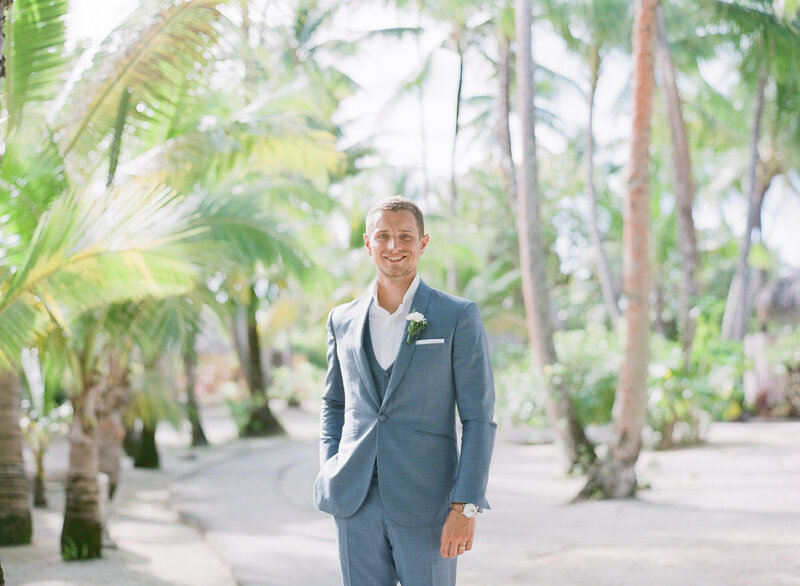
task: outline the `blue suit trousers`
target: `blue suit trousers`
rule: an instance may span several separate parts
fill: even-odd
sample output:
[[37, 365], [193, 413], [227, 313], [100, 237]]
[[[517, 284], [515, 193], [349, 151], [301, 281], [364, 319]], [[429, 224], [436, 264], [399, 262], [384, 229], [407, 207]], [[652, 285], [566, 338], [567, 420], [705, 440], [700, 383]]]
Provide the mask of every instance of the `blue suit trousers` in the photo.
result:
[[404, 586], [455, 586], [457, 559], [443, 558], [440, 553], [440, 543], [441, 531], [448, 511], [444, 511], [440, 519], [435, 519], [432, 526], [406, 526], [398, 524], [389, 517], [383, 505], [377, 480], [373, 480], [364, 503], [354, 515], [346, 518], [334, 517], [338, 532], [339, 555], [344, 586], [397, 586], [398, 582]]

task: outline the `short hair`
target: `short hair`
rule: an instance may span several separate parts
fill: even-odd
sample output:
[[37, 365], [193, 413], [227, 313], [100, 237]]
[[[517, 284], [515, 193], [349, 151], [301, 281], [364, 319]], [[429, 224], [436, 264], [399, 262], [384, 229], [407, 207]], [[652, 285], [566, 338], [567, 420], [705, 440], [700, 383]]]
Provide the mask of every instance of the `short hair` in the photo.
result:
[[374, 216], [383, 211], [395, 212], [398, 211], [409, 211], [414, 215], [419, 231], [420, 238], [425, 234], [424, 227], [424, 217], [422, 212], [416, 203], [409, 199], [401, 196], [392, 196], [380, 200], [373, 205], [367, 213], [365, 224], [366, 231], [369, 235], [370, 226], [373, 222]]

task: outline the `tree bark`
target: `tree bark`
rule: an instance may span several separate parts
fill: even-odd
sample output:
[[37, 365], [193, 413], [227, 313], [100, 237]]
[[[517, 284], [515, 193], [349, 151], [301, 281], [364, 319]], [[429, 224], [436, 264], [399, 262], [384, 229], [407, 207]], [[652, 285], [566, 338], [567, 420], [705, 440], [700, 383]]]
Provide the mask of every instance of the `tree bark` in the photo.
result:
[[188, 342], [183, 354], [183, 358], [186, 377], [186, 406], [187, 414], [191, 427], [191, 446], [195, 447], [209, 445], [200, 419], [195, 390], [196, 383], [195, 378], [196, 355], [194, 349], [194, 335]]
[[257, 324], [256, 314], [259, 302], [254, 287], [251, 285], [247, 309], [247, 362], [245, 368], [252, 401], [252, 406], [248, 421], [242, 431], [242, 435], [246, 437], [265, 436], [280, 434], [284, 433], [284, 429], [270, 409], [269, 404], [263, 367], [261, 357], [261, 347]]
[[30, 489], [23, 458], [23, 437], [19, 426], [20, 416], [21, 387], [19, 377], [13, 371], [0, 371], [0, 546], [27, 544], [31, 542], [32, 530], [32, 520], [29, 493]]
[[590, 57], [590, 90], [587, 97], [588, 107], [588, 119], [585, 137], [584, 159], [585, 177], [584, 191], [589, 204], [589, 230], [590, 240], [594, 249], [601, 290], [609, 319], [613, 328], [616, 328], [620, 315], [617, 296], [614, 290], [610, 269], [597, 222], [597, 196], [594, 183], [594, 166], [593, 162], [594, 152], [593, 124], [594, 118], [594, 105], [600, 65], [600, 56], [597, 47], [593, 47]]
[[66, 500], [63, 527], [61, 537], [61, 555], [66, 560], [101, 558], [103, 525], [100, 489], [98, 480], [99, 468], [99, 453], [97, 439], [96, 405], [100, 391], [99, 384], [93, 383], [84, 385], [83, 392], [72, 398], [73, 410], [73, 420], [70, 432], [70, 447], [69, 468], [66, 481]]
[[44, 508], [48, 506], [46, 491], [46, 477], [44, 465], [44, 456], [46, 452], [45, 447], [38, 447], [34, 450], [35, 470], [35, 475], [33, 481], [33, 501], [34, 507], [40, 508]]
[[764, 68], [760, 73], [757, 85], [753, 126], [751, 134], [748, 180], [748, 213], [744, 236], [735, 272], [730, 287], [727, 299], [721, 327], [721, 336], [726, 339], [737, 340], [743, 340], [751, 307], [748, 303], [748, 296], [749, 275], [748, 258], [751, 246], [753, 230], [763, 202], [763, 195], [758, 194], [757, 183], [757, 169], [759, 161], [758, 141], [759, 141], [764, 106], [767, 77], [767, 72]]
[[[451, 158], [450, 181], [451, 200], [450, 201], [451, 215], [457, 218], [458, 210], [458, 199], [456, 173], [456, 156], [457, 142], [461, 127], [460, 121], [461, 112], [464, 70], [464, 58], [461, 37], [462, 31], [460, 28], [454, 33], [456, 46], [456, 50], [459, 62], [457, 89], [455, 103], [455, 119]], [[458, 266], [455, 257], [453, 257], [447, 275], [447, 285], [450, 292], [454, 294], [458, 292]]]
[[628, 191], [624, 205], [623, 244], [623, 289], [627, 304], [625, 312], [626, 330], [625, 356], [612, 412], [614, 435], [606, 457], [592, 470], [588, 480], [578, 497], [620, 498], [634, 496], [637, 487], [635, 469], [641, 447], [641, 433], [646, 419], [646, 390], [649, 347], [649, 325], [648, 306], [649, 284], [649, 225], [650, 219], [649, 196], [649, 162], [650, 128], [654, 82], [654, 55], [656, 36], [656, 10], [659, 0], [637, 0], [633, 36], [633, 112]]
[[102, 391], [97, 407], [98, 429], [97, 438], [99, 454], [99, 470], [108, 476], [109, 484], [109, 499], [113, 498], [120, 479], [121, 461], [123, 450], [123, 444], [126, 432], [123, 417], [124, 411], [129, 401], [131, 389], [127, 379], [127, 369], [123, 371], [113, 371]]
[[511, 56], [511, 40], [508, 35], [498, 32], [498, 63], [499, 117], [497, 129], [498, 142], [500, 146], [501, 156], [501, 172], [503, 176], [506, 199], [511, 211], [515, 208], [517, 189], [517, 180], [512, 153], [510, 127], [510, 115], [511, 111], [510, 102]]
[[552, 366], [558, 361], [554, 344], [549, 291], [545, 271], [545, 255], [540, 214], [540, 196], [538, 186], [536, 154], [532, 43], [532, 14], [530, 0], [516, 0], [516, 26], [517, 50], [516, 63], [519, 107], [523, 141], [523, 157], [519, 178], [519, 188], [517, 194], [517, 214], [522, 282], [527, 327], [531, 344], [539, 367], [546, 376], [548, 388], [547, 414], [550, 425], [565, 451], [571, 468], [589, 465], [595, 458], [593, 446], [586, 437], [578, 419], [567, 390], [560, 384], [555, 384], [548, 375]]
[[140, 439], [139, 449], [134, 460], [134, 468], [160, 469], [160, 458], [155, 437], [157, 429], [155, 425], [143, 423]]
[[682, 116], [681, 101], [675, 77], [673, 64], [666, 36], [663, 8], [658, 6], [658, 37], [656, 66], [664, 93], [667, 113], [671, 132], [673, 152], [673, 163], [675, 175], [677, 242], [681, 261], [680, 268], [678, 321], [679, 339], [684, 355], [684, 362], [688, 361], [694, 336], [694, 320], [691, 314], [693, 300], [697, 294], [696, 274], [698, 262], [696, 234], [693, 216], [694, 185], [692, 175], [691, 161], [685, 124]]
[[[5, 56], [4, 52], [5, 42], [5, 29], [6, 13], [9, 12], [13, 4], [14, 0], [0, 0], [0, 81], [4, 77], [6, 72], [5, 67]], [[1, 154], [0, 156], [0, 160], [2, 160]]]

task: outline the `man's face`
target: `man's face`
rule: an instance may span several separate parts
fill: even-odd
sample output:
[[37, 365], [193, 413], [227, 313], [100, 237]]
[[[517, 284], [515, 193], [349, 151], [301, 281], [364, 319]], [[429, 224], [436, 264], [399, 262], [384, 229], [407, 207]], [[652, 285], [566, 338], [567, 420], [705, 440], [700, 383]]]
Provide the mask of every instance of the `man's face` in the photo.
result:
[[403, 210], [396, 211], [380, 211], [372, 217], [372, 221], [363, 237], [365, 245], [379, 272], [383, 275], [390, 278], [400, 278], [415, 275], [418, 262], [425, 249], [429, 239], [428, 235], [420, 235], [418, 226], [414, 215], [411, 211]]

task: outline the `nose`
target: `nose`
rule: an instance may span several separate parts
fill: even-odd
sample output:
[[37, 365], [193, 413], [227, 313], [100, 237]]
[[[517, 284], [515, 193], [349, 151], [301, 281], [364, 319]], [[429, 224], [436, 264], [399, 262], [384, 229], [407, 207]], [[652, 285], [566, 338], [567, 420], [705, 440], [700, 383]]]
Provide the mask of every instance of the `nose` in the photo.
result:
[[399, 248], [400, 243], [399, 239], [395, 238], [390, 238], [388, 246], [389, 249], [392, 250]]

